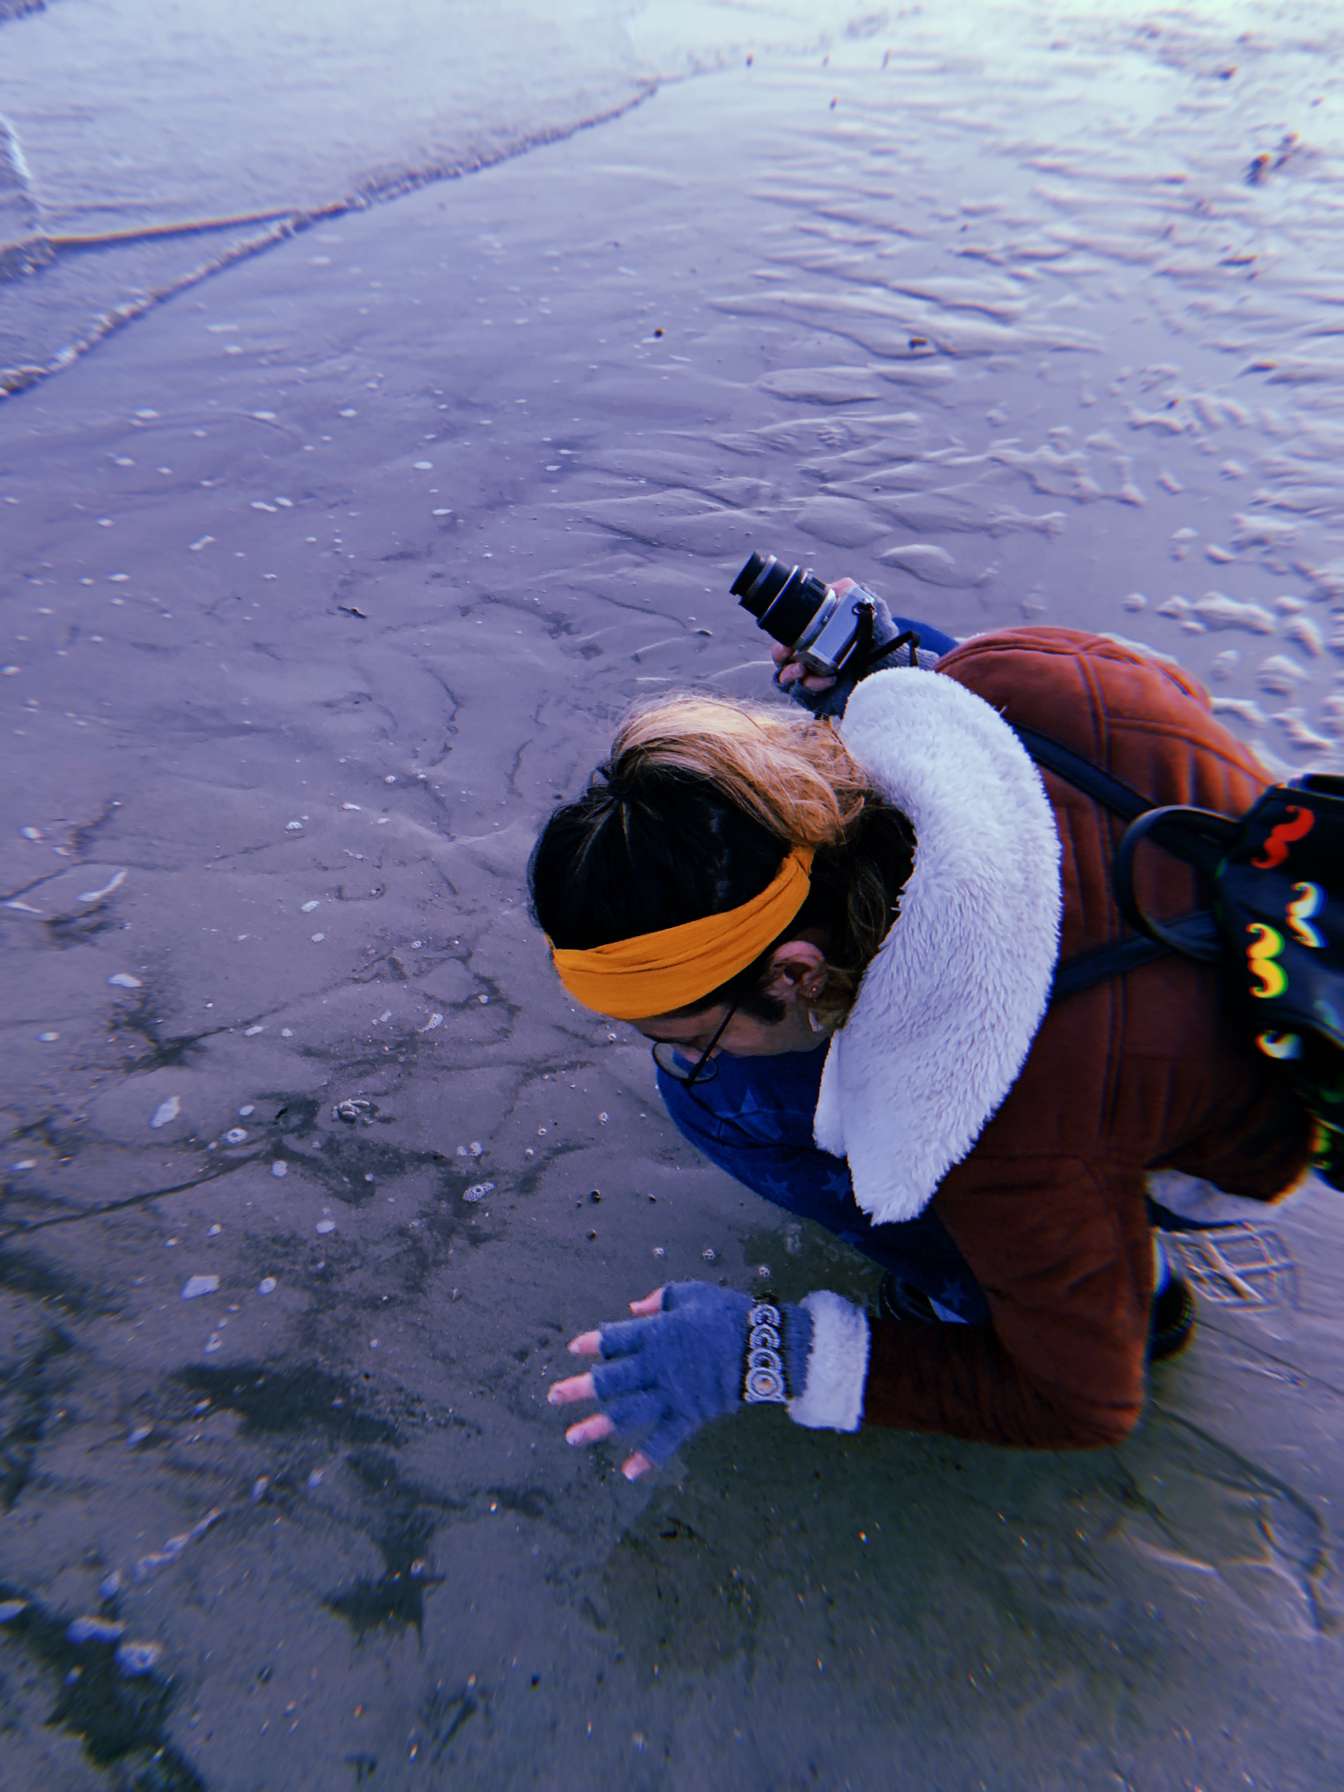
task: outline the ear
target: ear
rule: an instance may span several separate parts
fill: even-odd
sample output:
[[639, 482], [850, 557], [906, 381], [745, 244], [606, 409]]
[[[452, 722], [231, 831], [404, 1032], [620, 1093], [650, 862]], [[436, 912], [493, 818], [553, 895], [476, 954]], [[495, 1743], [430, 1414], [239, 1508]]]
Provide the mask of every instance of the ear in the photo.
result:
[[827, 978], [827, 964], [824, 951], [810, 940], [801, 939], [783, 942], [773, 953], [763, 986], [764, 992], [780, 1000], [790, 1003], [799, 999], [805, 1002], [815, 1001], [824, 989]]

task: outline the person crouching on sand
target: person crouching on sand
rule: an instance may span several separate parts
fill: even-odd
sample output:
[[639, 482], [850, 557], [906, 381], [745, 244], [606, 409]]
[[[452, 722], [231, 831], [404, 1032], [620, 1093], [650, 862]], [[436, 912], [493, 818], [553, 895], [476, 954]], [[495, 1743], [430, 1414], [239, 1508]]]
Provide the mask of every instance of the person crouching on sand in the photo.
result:
[[[707, 1420], [772, 1402], [803, 1427], [854, 1431], [864, 1423], [1047, 1449], [1114, 1445], [1131, 1431], [1142, 1410], [1147, 1362], [1180, 1348], [1193, 1324], [1193, 1296], [1162, 1260], [1146, 1195], [1149, 1172], [1177, 1169], [1232, 1193], [1269, 1198], [1294, 1186], [1307, 1166], [1308, 1123], [1257, 1052], [1223, 1021], [1215, 971], [1172, 957], [1051, 1002], [1056, 964], [1122, 935], [1108, 872], [1121, 825], [1070, 785], [1036, 768], [1010, 722], [1048, 734], [1159, 802], [1244, 811], [1267, 782], [1246, 749], [1215, 719], [1203, 688], [1174, 667], [1100, 636], [1047, 627], [1006, 629], [958, 643], [918, 625], [938, 664], [875, 671], [852, 692], [840, 726], [785, 707], [687, 695], [636, 710], [621, 726], [589, 789], [546, 822], [529, 865], [532, 905], [568, 994], [591, 1011], [631, 1023], [653, 1042], [659, 1090], [676, 1125], [706, 1156], [771, 1203], [826, 1227], [885, 1269], [875, 1317], [827, 1290], [792, 1304], [699, 1282], [672, 1283], [630, 1304], [632, 1318], [580, 1334], [568, 1348], [596, 1366], [551, 1386], [552, 1404], [597, 1403], [566, 1435], [575, 1444], [635, 1433], [623, 1472], [632, 1479], [664, 1461]], [[1190, 907], [1189, 872], [1153, 851], [1144, 906], [1169, 915]], [[813, 684], [781, 648], [779, 684]]]

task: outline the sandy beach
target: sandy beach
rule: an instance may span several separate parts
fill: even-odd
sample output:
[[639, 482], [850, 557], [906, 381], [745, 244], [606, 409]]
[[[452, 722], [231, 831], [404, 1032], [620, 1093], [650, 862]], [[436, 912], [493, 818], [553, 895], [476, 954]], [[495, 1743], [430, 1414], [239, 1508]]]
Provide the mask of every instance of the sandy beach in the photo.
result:
[[760, 57], [660, 89], [620, 118], [492, 168], [308, 230], [157, 307], [68, 370], [0, 403], [6, 783], [0, 845], [5, 1067], [0, 1260], [0, 1744], [14, 1788], [652, 1787], [1321, 1792], [1339, 1780], [1342, 1217], [1320, 1190], [1265, 1219], [1298, 1265], [1291, 1300], [1207, 1307], [1192, 1352], [1156, 1375], [1143, 1427], [1121, 1450], [1038, 1457], [893, 1434], [811, 1435], [756, 1414], [704, 1433], [666, 1473], [629, 1487], [612, 1452], [570, 1452], [544, 1395], [570, 1336], [671, 1276], [867, 1295], [874, 1272], [697, 1161], [659, 1111], [643, 1043], [567, 1002], [526, 913], [521, 873], [541, 816], [582, 784], [628, 700], [662, 688], [768, 689], [765, 643], [726, 592], [751, 547], [859, 578], [958, 634], [1028, 618], [1113, 631], [1180, 659], [1279, 772], [1328, 762], [1344, 734], [1344, 363], [1339, 354], [1339, 100], [1324, 91], [1341, 28], [1283, 7], [1253, 42], [1178, 12], [1102, 29], [1071, 17], [998, 46], [901, 7], [810, 58]]

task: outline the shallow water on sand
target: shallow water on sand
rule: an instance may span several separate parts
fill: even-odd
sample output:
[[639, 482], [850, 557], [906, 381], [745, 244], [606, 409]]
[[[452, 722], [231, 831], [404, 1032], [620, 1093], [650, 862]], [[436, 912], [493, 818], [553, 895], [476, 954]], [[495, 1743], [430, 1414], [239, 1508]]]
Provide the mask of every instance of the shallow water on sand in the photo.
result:
[[1225, 711], [1274, 762], [1305, 766], [1338, 739], [1344, 618], [1333, 229], [1335, 149], [1314, 131], [1317, 15], [1280, 10], [1236, 60], [1204, 10], [1121, 25], [1070, 14], [1006, 52], [924, 16], [837, 44], [829, 63], [768, 58], [670, 89], [609, 127], [311, 232], [196, 288], [0, 409], [0, 511], [8, 562], [0, 940], [9, 1005], [0, 1237], [0, 1646], [16, 1784], [328, 1787], [452, 1776], [467, 1785], [1040, 1788], [1332, 1785], [1338, 1756], [1341, 1228], [1337, 1206], [1309, 1194], [1274, 1219], [1298, 1264], [1298, 1305], [1205, 1311], [1193, 1353], [1156, 1376], [1145, 1426], [1122, 1451], [1059, 1459], [897, 1436], [817, 1437], [747, 1419], [705, 1433], [670, 1473], [631, 1489], [604, 1458], [565, 1450], [543, 1396], [569, 1336], [671, 1274], [865, 1294], [866, 1266], [694, 1162], [653, 1108], [645, 1051], [563, 1000], [521, 906], [521, 870], [539, 815], [580, 785], [630, 695], [693, 683], [761, 692], [765, 655], [725, 587], [752, 544], [863, 578], [956, 632], [1031, 617], [1125, 632], [1207, 673]]
[[277, 7], [265, 0], [166, 8], [151, 0], [53, 0], [49, 7], [17, 14], [0, 42], [0, 394], [21, 388], [178, 291], [329, 216], [475, 171], [609, 119], [647, 96], [658, 78], [677, 79], [744, 50], [813, 45], [849, 16], [835, 1], [766, 0], [746, 17], [731, 3], [684, 7], [661, 0], [452, 0], [391, 0]]

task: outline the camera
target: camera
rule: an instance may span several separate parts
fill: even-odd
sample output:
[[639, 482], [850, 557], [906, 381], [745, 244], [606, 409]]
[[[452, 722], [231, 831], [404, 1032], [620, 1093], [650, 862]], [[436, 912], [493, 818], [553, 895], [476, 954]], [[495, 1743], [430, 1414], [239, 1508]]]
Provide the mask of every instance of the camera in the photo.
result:
[[731, 592], [757, 621], [758, 626], [791, 650], [810, 672], [828, 676], [838, 676], [858, 653], [861, 662], [852, 669], [857, 673], [874, 637], [875, 599], [858, 585], [841, 597], [810, 569], [783, 566], [775, 556], [753, 552], [731, 585]]

